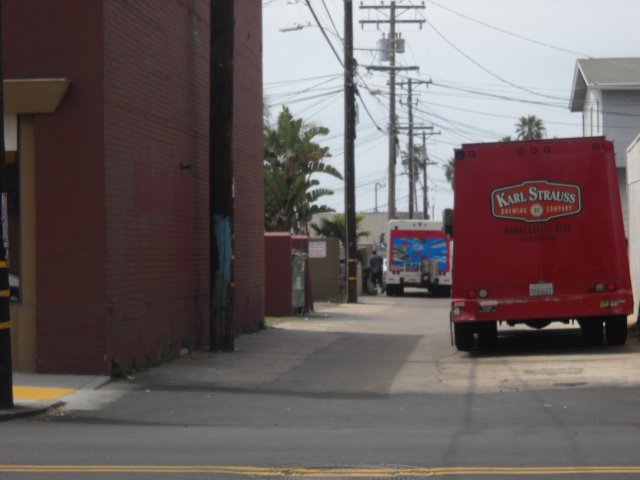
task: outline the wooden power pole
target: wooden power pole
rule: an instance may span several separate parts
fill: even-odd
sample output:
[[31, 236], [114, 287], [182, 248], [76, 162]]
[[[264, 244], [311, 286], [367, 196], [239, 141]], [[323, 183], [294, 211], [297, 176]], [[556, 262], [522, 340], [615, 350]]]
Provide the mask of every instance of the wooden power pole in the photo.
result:
[[355, 195], [355, 138], [356, 134], [355, 125], [355, 96], [353, 46], [353, 9], [352, 0], [344, 0], [344, 38], [344, 61], [345, 141], [345, 213], [347, 241], [346, 249], [347, 253], [347, 303], [357, 303], [357, 245], [356, 222]]
[[[396, 28], [396, 23], [414, 23], [423, 24], [426, 20], [398, 20], [397, 15], [397, 6], [395, 1], [391, 1], [389, 5], [384, 4], [378, 5], [360, 5], [361, 9], [388, 11], [388, 19], [375, 19], [361, 20], [360, 24], [374, 24], [379, 25], [383, 23], [389, 23], [389, 66], [368, 66], [368, 70], [377, 70], [388, 71], [389, 75], [390, 98], [389, 111], [389, 155], [388, 178], [388, 219], [396, 218], [396, 182], [395, 173], [397, 158], [398, 131], [396, 113], [396, 72], [403, 70], [417, 70], [419, 67], [400, 67], [396, 65], [396, 55], [399, 43]], [[424, 5], [416, 6], [404, 4], [400, 7], [403, 13], [410, 10], [425, 9]]]

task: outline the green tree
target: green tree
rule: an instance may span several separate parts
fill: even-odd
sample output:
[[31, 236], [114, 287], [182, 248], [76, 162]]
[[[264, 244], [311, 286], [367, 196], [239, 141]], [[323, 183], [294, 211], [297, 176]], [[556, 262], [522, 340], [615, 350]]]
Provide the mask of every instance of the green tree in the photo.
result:
[[295, 233], [308, 233], [308, 224], [313, 214], [335, 211], [327, 206], [314, 203], [325, 196], [332, 195], [334, 191], [324, 188], [319, 188], [320, 181], [314, 175], [326, 174], [342, 180], [340, 172], [325, 162], [325, 158], [330, 157], [329, 148], [321, 146], [313, 140], [318, 136], [326, 136], [330, 131], [325, 127], [305, 125], [302, 119], [295, 119], [287, 107], [283, 107], [275, 126], [266, 125], [264, 131], [265, 202], [265, 230], [270, 231], [285, 231]]
[[[310, 225], [315, 234], [321, 237], [330, 238], [338, 238], [344, 247], [346, 244], [346, 220], [344, 214], [336, 214], [331, 218], [320, 218], [320, 225], [313, 223]], [[369, 236], [370, 232], [361, 229], [361, 224], [364, 219], [364, 215], [360, 214], [356, 214], [356, 235], [357, 239], [363, 238]]]
[[[418, 180], [422, 171], [423, 171], [428, 160], [427, 152], [423, 145], [419, 145], [413, 144], [413, 176], [414, 180]], [[408, 151], [403, 151], [401, 154], [403, 170], [408, 174], [410, 170], [411, 159]]]
[[446, 179], [450, 182], [452, 189], [455, 189], [455, 175], [454, 160], [452, 157], [445, 166], [445, 175]]
[[417, 190], [416, 186], [421, 183], [421, 178], [428, 161], [428, 157], [425, 145], [421, 145], [413, 144], [413, 162], [412, 161], [408, 151], [403, 151], [401, 154], [401, 161], [405, 172], [409, 175], [410, 169], [410, 164], [413, 163], [413, 175], [414, 187], [413, 189], [416, 208], [417, 211]]
[[517, 139], [520, 140], [535, 140], [544, 138], [546, 131], [543, 121], [534, 115], [525, 116], [521, 117], [516, 125], [515, 123]]

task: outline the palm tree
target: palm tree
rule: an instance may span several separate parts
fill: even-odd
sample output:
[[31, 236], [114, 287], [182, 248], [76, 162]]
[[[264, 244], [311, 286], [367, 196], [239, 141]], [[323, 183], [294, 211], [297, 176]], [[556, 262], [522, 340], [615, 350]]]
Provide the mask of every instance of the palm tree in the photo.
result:
[[452, 157], [445, 166], [445, 175], [446, 179], [450, 182], [452, 189], [455, 189], [455, 175], [454, 160]]
[[275, 127], [265, 126], [264, 135], [265, 197], [265, 230], [270, 231], [285, 231], [295, 233], [308, 233], [308, 224], [313, 214], [335, 211], [328, 206], [315, 204], [321, 197], [334, 194], [331, 190], [319, 187], [320, 181], [313, 176], [321, 172], [342, 180], [342, 177], [339, 171], [324, 161], [330, 156], [328, 147], [322, 147], [314, 141], [314, 137], [327, 135], [330, 131], [324, 127], [305, 125], [301, 119], [295, 119], [287, 107], [283, 107]]
[[[410, 156], [408, 151], [402, 153], [402, 163], [404, 170], [409, 176], [409, 178], [413, 178], [414, 185], [413, 192], [414, 196], [413, 201], [416, 206], [416, 210], [418, 210], [417, 205], [417, 190], [416, 185], [421, 184], [421, 174], [423, 174], [428, 164], [429, 159], [427, 154], [426, 145], [421, 145], [413, 144], [413, 160]], [[410, 164], [413, 163], [413, 176], [410, 175]]]
[[525, 116], [521, 117], [516, 125], [516, 134], [518, 140], [532, 140], [544, 138], [546, 131], [543, 121], [534, 115]]
[[[347, 243], [346, 234], [346, 222], [344, 214], [335, 214], [332, 219], [326, 218], [320, 218], [320, 225], [313, 223], [310, 225], [316, 235], [327, 238], [338, 238], [344, 247]], [[356, 235], [357, 239], [363, 238], [370, 235], [369, 231], [360, 230], [360, 226], [365, 216], [361, 214], [356, 214]]]

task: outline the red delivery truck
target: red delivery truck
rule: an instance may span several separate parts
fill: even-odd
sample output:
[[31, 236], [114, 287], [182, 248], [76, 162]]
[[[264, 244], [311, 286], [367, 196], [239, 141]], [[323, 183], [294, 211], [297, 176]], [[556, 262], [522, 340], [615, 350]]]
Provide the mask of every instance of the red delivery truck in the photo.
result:
[[627, 335], [627, 315], [634, 311], [627, 252], [613, 144], [602, 137], [494, 143], [466, 144], [454, 152], [455, 190], [453, 219], [445, 226], [455, 241], [451, 314], [454, 342], [458, 350], [467, 351], [473, 349], [476, 335], [480, 346], [494, 346], [497, 340], [497, 324], [503, 322], [511, 326], [523, 324], [540, 329], [553, 322], [579, 322], [585, 342], [590, 345], [601, 344], [604, 336], [610, 345], [624, 345]]

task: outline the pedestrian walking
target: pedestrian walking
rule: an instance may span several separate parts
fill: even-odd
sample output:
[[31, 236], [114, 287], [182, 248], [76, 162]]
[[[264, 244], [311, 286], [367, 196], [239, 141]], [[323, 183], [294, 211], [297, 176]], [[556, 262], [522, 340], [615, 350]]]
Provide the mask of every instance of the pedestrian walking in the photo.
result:
[[383, 258], [374, 250], [372, 255], [369, 260], [369, 265], [370, 275], [371, 281], [375, 291], [379, 287], [381, 293], [383, 290], [382, 278], [383, 274]]

